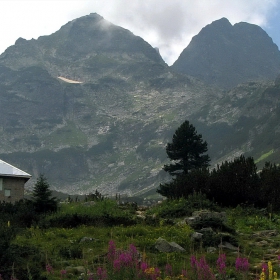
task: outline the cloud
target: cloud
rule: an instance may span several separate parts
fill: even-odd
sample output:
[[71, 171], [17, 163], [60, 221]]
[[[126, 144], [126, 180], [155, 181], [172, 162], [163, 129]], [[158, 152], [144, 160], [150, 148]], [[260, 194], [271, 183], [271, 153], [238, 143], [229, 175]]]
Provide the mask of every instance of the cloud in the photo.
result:
[[140, 36], [154, 47], [158, 47], [162, 56], [168, 64], [172, 64], [178, 57], [182, 51], [189, 43], [192, 37], [198, 33], [204, 26], [215, 20], [225, 17], [233, 24], [237, 22], [244, 21], [262, 26], [263, 28], [269, 25], [269, 19], [273, 14], [275, 8], [278, 2], [277, 0], [252, 0], [248, 1], [240, 0], [195, 0], [149, 0], [145, 1], [141, 0], [108, 0], [104, 1], [94, 0], [32, 0], [16, 0], [10, 1], [1, 1], [1, 9], [0, 14], [1, 24], [0, 31], [2, 34], [1, 39], [0, 52], [3, 47], [3, 41], [6, 46], [13, 44], [18, 37], [23, 37], [27, 39], [36, 38], [41, 35], [53, 33], [67, 22], [81, 16], [96, 12], [112, 23], [128, 29], [136, 35]]
[[248, 1], [240, 0], [199, 0], [195, 1], [191, 0], [151, 0], [147, 1], [139, 0], [113, 0], [109, 1], [107, 0], [105, 5], [93, 3], [88, 3], [86, 8], [97, 11], [106, 19], [116, 24], [131, 30], [134, 34], [142, 37], [154, 47], [159, 47], [161, 54], [168, 64], [172, 64], [178, 57], [181, 52], [189, 43], [192, 37], [198, 33], [204, 26], [216, 20], [226, 16], [232, 24], [243, 21], [259, 25], [263, 27], [267, 25], [269, 16], [273, 13], [273, 10], [277, 4], [277, 0], [252, 0]]

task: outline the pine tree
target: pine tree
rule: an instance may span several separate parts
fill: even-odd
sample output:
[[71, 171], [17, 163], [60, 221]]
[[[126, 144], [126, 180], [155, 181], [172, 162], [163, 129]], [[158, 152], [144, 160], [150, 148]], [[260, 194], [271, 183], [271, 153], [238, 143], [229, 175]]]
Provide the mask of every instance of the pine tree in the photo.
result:
[[172, 175], [176, 176], [182, 174], [186, 174], [193, 169], [208, 167], [210, 160], [209, 156], [205, 154], [207, 151], [207, 142], [202, 140], [201, 134], [198, 134], [194, 126], [187, 121], [185, 121], [175, 132], [173, 136], [172, 143], [168, 143], [166, 147], [166, 151], [169, 158], [174, 162], [170, 164], [164, 166], [164, 170]]
[[260, 195], [261, 193], [260, 199], [261, 197], [261, 206], [266, 207], [269, 205], [274, 209], [272, 210], [280, 210], [280, 203], [279, 199], [280, 193], [280, 166], [269, 162], [266, 162], [264, 167], [263, 168], [260, 173], [261, 188]]
[[230, 162], [226, 161], [212, 170], [210, 177], [210, 190], [208, 198], [213, 199], [218, 203], [224, 206], [231, 206], [235, 207], [239, 204], [254, 204], [258, 201], [260, 196], [259, 191], [259, 178], [257, 172], [257, 168], [252, 157], [245, 158], [244, 154]]
[[[170, 183], [161, 184], [157, 192], [169, 198], [177, 198], [182, 196], [186, 197], [194, 191], [204, 189], [207, 183], [206, 179], [200, 180], [199, 177], [208, 177], [208, 170], [206, 169], [209, 165], [210, 157], [206, 154], [207, 150], [207, 142], [202, 140], [201, 134], [198, 134], [195, 127], [186, 120], [175, 132], [172, 139], [172, 143], [167, 143], [166, 150], [168, 156], [172, 162], [170, 164], [164, 165], [163, 169], [171, 175], [174, 176]], [[196, 181], [196, 184], [192, 183]]]
[[56, 198], [52, 197], [52, 193], [49, 185], [46, 178], [41, 174], [37, 180], [32, 195], [32, 200], [34, 205], [35, 211], [40, 213], [44, 213], [52, 211], [56, 211], [57, 209], [58, 202]]

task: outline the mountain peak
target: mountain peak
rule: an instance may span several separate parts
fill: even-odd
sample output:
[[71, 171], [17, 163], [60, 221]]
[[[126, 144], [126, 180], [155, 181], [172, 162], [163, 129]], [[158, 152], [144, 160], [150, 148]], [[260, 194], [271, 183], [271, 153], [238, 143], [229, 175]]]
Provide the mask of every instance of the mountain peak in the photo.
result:
[[[14, 46], [9, 47], [0, 57], [0, 63], [15, 70], [30, 66], [43, 66], [54, 77], [62, 76], [75, 77], [79, 80], [88, 81], [85, 77], [90, 77], [96, 79], [103, 76], [110, 68], [113, 73], [115, 67], [119, 67], [119, 63], [124, 64], [136, 64], [140, 62], [155, 63], [165, 64], [158, 51], [141, 38], [134, 35], [131, 31], [111, 23], [95, 12], [68, 22], [57, 31], [51, 35], [38, 37], [38, 40], [26, 40], [19, 38]], [[92, 71], [96, 72], [95, 75], [89, 75]], [[130, 77], [133, 71], [128, 71]]]
[[210, 24], [206, 26], [221, 26], [225, 27], [229, 28], [227, 27], [232, 27], [231, 23], [230, 22], [227, 18], [224, 17], [222, 18], [214, 21]]
[[202, 29], [199, 34], [193, 37], [189, 45], [183, 51], [177, 61], [173, 64], [172, 68], [177, 71], [200, 79], [206, 83], [228, 88], [234, 87], [240, 83], [250, 80], [275, 79], [280, 68], [280, 53], [278, 48], [264, 30], [259, 26], [243, 22], [232, 25], [226, 18], [222, 18], [213, 22]]

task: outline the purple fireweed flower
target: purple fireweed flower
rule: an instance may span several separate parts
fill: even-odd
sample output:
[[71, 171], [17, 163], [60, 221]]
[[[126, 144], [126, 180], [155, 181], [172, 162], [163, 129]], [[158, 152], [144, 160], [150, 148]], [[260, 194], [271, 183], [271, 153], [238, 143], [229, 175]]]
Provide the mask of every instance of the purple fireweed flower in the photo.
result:
[[198, 280], [212, 280], [216, 279], [215, 275], [214, 275], [206, 261], [205, 257], [203, 255], [197, 264], [197, 274]]
[[101, 268], [102, 267], [98, 267], [97, 271], [96, 275], [97, 273], [97, 279], [100, 280], [106, 280], [107, 278], [107, 272], [106, 270]]
[[107, 257], [109, 261], [113, 262], [113, 261], [115, 258], [116, 252], [116, 248], [115, 243], [112, 239], [111, 241], [110, 239], [108, 249], [108, 253]]
[[120, 270], [121, 268], [121, 261], [118, 259], [117, 259], [113, 261], [113, 266], [115, 270]]
[[171, 276], [172, 274], [172, 266], [170, 264], [166, 264], [165, 269], [165, 273], [167, 276]]
[[268, 264], [266, 263], [262, 263], [261, 267], [264, 272], [267, 272], [268, 270]]
[[191, 263], [191, 267], [194, 269], [196, 269], [197, 264], [197, 260], [195, 256], [193, 254], [191, 257], [191, 261], [190, 259]]
[[94, 278], [93, 279], [93, 274], [94, 273], [90, 272], [90, 270], [87, 271], [87, 276], [90, 277], [86, 280], [93, 280]]
[[247, 258], [244, 258], [238, 257], [236, 260], [235, 264], [236, 270], [240, 272], [244, 272], [244, 273], [248, 271], [249, 269], [249, 263]]
[[[50, 263], [46, 264], [46, 269], [47, 273], [52, 274], [53, 273], [53, 269], [51, 265], [49, 264]], [[0, 279], [1, 280], [1, 277]]]
[[217, 260], [217, 268], [219, 273], [223, 275], [225, 275], [226, 271], [226, 255], [224, 254], [220, 254], [219, 258]]
[[65, 271], [67, 270], [62, 269], [60, 272], [61, 278], [61, 280], [64, 276], [64, 274], [65, 276], [67, 272]]
[[129, 249], [130, 254], [132, 255], [133, 259], [137, 259], [138, 255], [138, 252], [136, 247], [132, 244], [130, 244]]
[[187, 277], [187, 270], [184, 270], [184, 268], [181, 272], [181, 274], [185, 277]]
[[141, 271], [144, 272], [145, 272], [146, 269], [148, 269], [148, 264], [144, 262], [142, 262], [140, 266]]
[[158, 280], [156, 279], [160, 278], [160, 272], [159, 268], [155, 267], [154, 272], [151, 276], [151, 279], [154, 280]]

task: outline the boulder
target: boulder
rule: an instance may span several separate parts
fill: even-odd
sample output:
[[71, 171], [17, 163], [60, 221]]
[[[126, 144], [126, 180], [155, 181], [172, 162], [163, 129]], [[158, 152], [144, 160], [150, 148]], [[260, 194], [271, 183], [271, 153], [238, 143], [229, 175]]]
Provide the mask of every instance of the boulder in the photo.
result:
[[278, 231], [276, 230], [261, 230], [263, 231], [259, 231], [252, 234], [252, 237], [269, 237], [276, 236], [278, 235]]
[[164, 239], [160, 237], [159, 237], [156, 242], [155, 247], [158, 251], [163, 252], [169, 253], [172, 252], [185, 252], [185, 249], [176, 243], [174, 242], [169, 242]]
[[235, 251], [237, 251], [240, 249], [238, 247], [234, 246], [230, 243], [228, 242], [223, 242], [225, 243], [221, 243], [221, 244], [217, 246], [220, 248], [224, 248]]
[[195, 241], [199, 240], [202, 240], [203, 234], [198, 232], [195, 232], [193, 233], [191, 238], [193, 239], [191, 240], [197, 240]]
[[207, 249], [207, 253], [215, 253], [217, 249], [218, 248], [212, 247], [208, 247]]
[[97, 239], [90, 237], [83, 237], [82, 239], [81, 237], [80, 243], [87, 242], [97, 241], [99, 239]]

